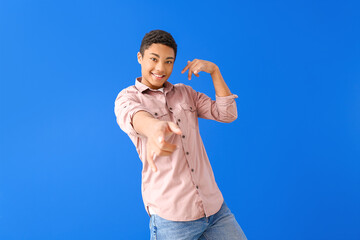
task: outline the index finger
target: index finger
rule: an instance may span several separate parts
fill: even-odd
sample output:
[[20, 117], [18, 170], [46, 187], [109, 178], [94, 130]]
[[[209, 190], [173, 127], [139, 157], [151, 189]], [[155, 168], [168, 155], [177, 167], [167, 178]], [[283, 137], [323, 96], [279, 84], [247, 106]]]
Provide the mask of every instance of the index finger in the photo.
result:
[[183, 73], [187, 70], [189, 69], [189, 64], [187, 64], [183, 70], [180, 72]]
[[155, 153], [146, 154], [149, 156], [147, 156], [147, 160], [149, 164], [153, 171], [154, 172], [158, 171], [157, 170], [157, 168], [154, 162], [155, 158], [156, 158], [156, 154]]

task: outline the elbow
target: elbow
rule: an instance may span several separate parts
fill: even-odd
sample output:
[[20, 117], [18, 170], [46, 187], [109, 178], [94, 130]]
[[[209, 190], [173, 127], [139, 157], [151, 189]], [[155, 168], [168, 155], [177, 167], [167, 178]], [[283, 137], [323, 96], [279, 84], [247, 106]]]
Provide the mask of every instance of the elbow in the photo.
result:
[[234, 122], [237, 118], [237, 116], [236, 116], [226, 119], [225, 123], [229, 123]]
[[217, 110], [216, 115], [214, 113], [213, 116], [216, 116], [215, 119], [220, 122], [226, 123], [230, 123], [236, 120], [238, 116], [237, 109], [235, 104], [231, 104], [233, 105], [222, 107], [224, 108], [218, 108], [218, 112]]
[[236, 112], [233, 114], [229, 114], [224, 118], [220, 121], [222, 122], [227, 123], [230, 123], [236, 120], [237, 118], [238, 117]]
[[226, 121], [224, 122], [229, 123], [230, 123], [236, 120], [238, 116], [237, 109], [235, 102], [234, 100], [233, 104], [229, 105], [226, 110]]
[[232, 108], [228, 109], [227, 114], [228, 123], [230, 123], [236, 120], [238, 116], [236, 105], [233, 105]]

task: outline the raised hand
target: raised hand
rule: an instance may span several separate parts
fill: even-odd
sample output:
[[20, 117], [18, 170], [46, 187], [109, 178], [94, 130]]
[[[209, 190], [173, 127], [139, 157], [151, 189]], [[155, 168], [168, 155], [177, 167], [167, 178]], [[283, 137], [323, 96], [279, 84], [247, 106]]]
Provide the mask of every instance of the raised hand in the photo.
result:
[[188, 61], [186, 66], [185, 67], [181, 72], [182, 74], [186, 72], [188, 69], [188, 79], [191, 80], [192, 74], [193, 74], [198, 77], [199, 77], [199, 74], [201, 71], [206, 72], [212, 74], [218, 69], [217, 65], [209, 61], [197, 59], [192, 60], [194, 61]]

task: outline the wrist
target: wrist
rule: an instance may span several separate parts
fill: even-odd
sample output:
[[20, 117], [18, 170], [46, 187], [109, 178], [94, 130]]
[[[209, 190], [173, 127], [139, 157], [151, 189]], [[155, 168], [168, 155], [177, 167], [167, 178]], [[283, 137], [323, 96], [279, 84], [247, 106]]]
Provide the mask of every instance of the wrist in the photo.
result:
[[213, 77], [215, 75], [216, 75], [220, 74], [220, 70], [218, 66], [214, 64], [215, 65], [212, 72], [209, 74]]
[[146, 131], [145, 129], [144, 134], [147, 138], [154, 136], [157, 131], [162, 128], [163, 121], [153, 118], [149, 119], [148, 118], [148, 123], [147, 121], [146, 126], [150, 126], [151, 127], [146, 127]]

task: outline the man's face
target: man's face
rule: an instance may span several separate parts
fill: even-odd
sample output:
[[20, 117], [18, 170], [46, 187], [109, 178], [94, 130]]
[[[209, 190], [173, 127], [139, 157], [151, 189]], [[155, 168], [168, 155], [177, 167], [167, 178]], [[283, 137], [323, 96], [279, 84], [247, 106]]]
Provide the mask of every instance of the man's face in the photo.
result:
[[170, 76], [172, 72], [175, 58], [174, 50], [172, 48], [162, 44], [152, 44], [149, 48], [144, 51], [144, 56], [141, 56], [140, 51], [137, 55], [138, 57], [138, 61], [141, 65], [142, 77], [142, 83], [146, 85], [152, 89], [157, 89], [162, 88], [164, 84]]

